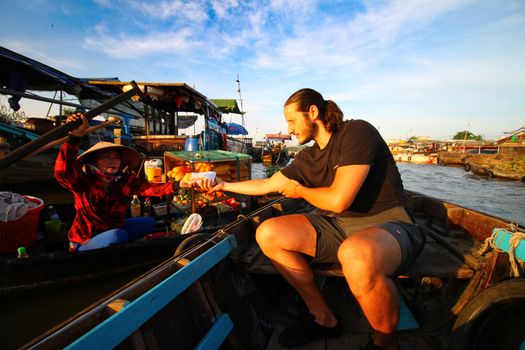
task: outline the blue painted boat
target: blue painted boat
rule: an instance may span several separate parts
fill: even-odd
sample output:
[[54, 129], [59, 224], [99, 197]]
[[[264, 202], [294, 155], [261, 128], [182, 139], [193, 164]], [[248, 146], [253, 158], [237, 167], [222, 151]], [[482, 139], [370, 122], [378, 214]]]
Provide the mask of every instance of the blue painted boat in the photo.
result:
[[[70, 319], [27, 344], [24, 348], [35, 349], [58, 348], [81, 349], [137, 348], [218, 349], [278, 349], [276, 336], [286, 323], [305, 310], [293, 291], [276, 272], [254, 242], [254, 231], [261, 222], [276, 215], [306, 211], [310, 209], [303, 201], [278, 199], [210, 235], [197, 235], [182, 243], [174, 256]], [[408, 191], [407, 197], [417, 222], [427, 235], [427, 243], [421, 255], [411, 269], [396, 279], [396, 285], [402, 297], [399, 341], [402, 348], [425, 349], [467, 349], [520, 348], [525, 340], [525, 278], [511, 275], [508, 253], [497, 247], [505, 248], [507, 236], [524, 229], [504, 220]], [[338, 339], [322, 339], [304, 349], [358, 348], [366, 342], [369, 328], [357, 304], [348, 291], [338, 266], [314, 266], [322, 290], [329, 302], [343, 318], [345, 335]], [[494, 228], [506, 228], [505, 232], [495, 229], [494, 244], [480, 254], [485, 239], [490, 238]], [[520, 247], [516, 256], [521, 259]]]

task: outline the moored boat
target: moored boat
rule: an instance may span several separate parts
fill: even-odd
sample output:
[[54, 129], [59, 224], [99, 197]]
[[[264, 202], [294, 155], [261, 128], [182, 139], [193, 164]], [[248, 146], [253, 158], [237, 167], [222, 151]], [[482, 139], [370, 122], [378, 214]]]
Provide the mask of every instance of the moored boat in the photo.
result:
[[279, 134], [266, 134], [265, 137], [266, 143], [261, 149], [260, 154], [260, 158], [262, 162], [266, 164], [285, 165], [290, 161], [290, 157], [285, 142], [287, 140], [291, 140], [291, 135], [278, 133]]
[[[28, 344], [25, 348], [108, 348], [133, 344], [163, 348], [198, 348], [277, 349], [276, 335], [283, 325], [283, 320], [303, 312], [294, 293], [275, 272], [254, 241], [254, 231], [261, 222], [273, 216], [310, 210], [304, 201], [281, 199], [242, 217], [209, 236], [196, 237], [175, 255], [136, 280]], [[525, 246], [518, 233], [524, 229], [505, 220], [412, 192], [406, 192], [406, 199], [418, 224], [427, 236], [427, 244], [411, 269], [396, 279], [396, 285], [402, 297], [399, 331], [399, 343], [402, 349], [470, 349], [519, 348], [525, 340], [525, 321], [522, 316], [525, 309], [525, 278], [519, 277], [525, 257]], [[358, 348], [366, 342], [369, 328], [356, 303], [349, 293], [338, 266], [315, 266], [324, 296], [342, 318], [345, 334], [338, 339], [319, 340], [304, 349]], [[516, 250], [508, 241], [518, 236]]]
[[464, 167], [465, 171], [470, 171], [475, 174], [491, 178], [497, 178], [507, 180], [520, 181], [525, 182], [525, 155], [509, 158], [506, 159], [498, 157], [487, 163], [480, 162], [474, 159], [468, 159], [465, 163]]
[[423, 164], [436, 164], [438, 163], [438, 159], [437, 154], [433, 153], [397, 153], [394, 157], [395, 160], [401, 162], [409, 162]]
[[456, 152], [443, 151], [439, 151], [438, 156], [438, 164], [443, 166], [448, 165], [463, 166], [466, 158], [466, 155], [462, 153]]
[[[121, 115], [125, 125], [113, 134], [115, 143], [131, 142], [149, 155], [164, 156], [164, 150], [183, 150], [190, 139], [187, 135], [178, 135], [179, 128], [187, 128], [194, 123], [198, 115], [203, 115], [207, 126], [203, 132], [200, 148], [215, 150], [221, 147], [221, 130], [213, 127], [221, 123], [221, 109], [199, 92], [183, 83], [141, 83], [140, 87], [134, 82], [120, 82], [117, 78], [93, 80], [76, 78], [10, 50], [0, 47], [0, 84], [0, 93], [11, 96], [8, 100], [14, 110], [20, 108], [26, 98], [49, 103], [58, 103], [61, 112], [63, 106], [88, 109], [85, 114], [92, 123], [94, 117], [106, 112]], [[56, 128], [50, 120], [36, 118], [33, 123], [51, 123], [41, 135], [0, 121], [0, 181], [3, 186], [2, 191], [22, 190], [21, 194], [32, 194], [27, 192], [31, 184], [43, 182], [41, 190], [45, 192], [56, 184], [53, 173], [58, 144], [63, 142], [71, 125], [60, 125], [61, 114], [57, 119]], [[36, 229], [31, 239], [19, 245], [28, 245], [29, 258], [18, 261], [15, 256], [18, 241], [12, 242], [8, 248], [0, 250], [4, 267], [0, 285], [0, 290], [25, 290], [28, 285], [37, 290], [41, 285], [51, 285], [81, 278], [92, 273], [77, 273], [93, 263], [79, 258], [73, 259], [65, 252], [67, 241], [65, 232], [60, 232], [60, 249], [49, 249], [48, 238], [36, 241]], [[235, 178], [248, 178], [250, 156], [225, 152], [212, 156], [210, 150], [201, 162], [218, 160], [223, 164], [243, 158], [235, 172]], [[101, 265], [107, 266], [102, 273], [109, 274], [114, 270], [123, 270], [122, 266], [130, 265], [125, 252], [130, 247], [116, 249], [113, 255], [122, 257], [122, 264], [113, 264], [120, 259], [109, 260], [105, 263], [104, 252], [100, 251], [91, 255], [100, 254]], [[215, 221], [214, 228], [230, 221], [232, 213], [239, 213], [239, 209], [234, 209], [224, 204], [231, 213], [223, 213], [208, 200], [208, 217], [220, 216], [209, 221]], [[136, 251], [144, 252], [144, 262], [150, 255], [151, 266], [166, 257], [165, 253], [148, 250], [156, 244], [142, 241]], [[42, 204], [68, 207], [69, 218], [62, 217], [65, 224], [71, 223], [73, 199], [59, 191], [60, 200]], [[89, 128], [88, 133], [122, 120], [111, 115], [107, 120]], [[52, 99], [25, 91], [61, 92], [60, 99]], [[135, 118], [143, 118], [136, 123], [142, 127], [142, 135], [129, 136], [138, 131], [129, 122]], [[80, 103], [73, 103], [62, 98], [62, 90], [79, 99]], [[44, 221], [48, 219], [44, 209], [38, 232], [46, 232]], [[193, 199], [190, 207], [186, 206], [178, 212], [196, 212]], [[4, 226], [0, 226], [0, 249], [5, 238]], [[142, 166], [138, 175], [148, 177]], [[189, 164], [193, 164], [192, 159], [184, 159]], [[170, 218], [164, 216], [168, 226]], [[137, 255], [137, 265], [142, 258]], [[170, 206], [167, 198], [165, 208]], [[160, 227], [166, 232], [171, 230]]]

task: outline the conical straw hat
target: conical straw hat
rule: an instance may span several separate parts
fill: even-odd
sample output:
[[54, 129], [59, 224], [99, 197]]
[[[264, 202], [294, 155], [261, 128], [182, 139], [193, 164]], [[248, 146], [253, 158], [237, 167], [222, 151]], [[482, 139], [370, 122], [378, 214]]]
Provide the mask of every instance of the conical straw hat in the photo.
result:
[[96, 153], [102, 150], [105, 150], [113, 148], [118, 150], [120, 154], [123, 165], [129, 165], [130, 170], [134, 170], [138, 168], [142, 161], [142, 157], [139, 152], [134, 149], [130, 147], [125, 146], [116, 144], [109, 142], [102, 141], [97, 143], [77, 157], [78, 160], [88, 163], [92, 161]]

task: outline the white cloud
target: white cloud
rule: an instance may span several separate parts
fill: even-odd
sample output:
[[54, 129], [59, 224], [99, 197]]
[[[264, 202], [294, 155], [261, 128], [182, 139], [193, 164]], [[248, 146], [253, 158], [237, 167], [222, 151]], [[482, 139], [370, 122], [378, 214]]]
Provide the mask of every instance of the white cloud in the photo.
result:
[[152, 33], [145, 37], [133, 37], [127, 36], [115, 37], [99, 33], [98, 37], [88, 37], [86, 40], [86, 46], [106, 52], [109, 56], [132, 59], [137, 57], [149, 55], [153, 52], [156, 54], [184, 54], [202, 45], [199, 41], [192, 41], [192, 32], [188, 29], [181, 29], [181, 31], [164, 33]]
[[145, 3], [139, 2], [134, 4], [138, 11], [144, 11], [146, 15], [148, 15], [154, 18], [166, 19], [171, 18], [183, 18], [186, 20], [193, 22], [202, 22], [208, 20], [208, 15], [205, 7], [205, 3], [198, 1], [184, 2], [186, 1], [163, 1], [159, 3]]
[[292, 35], [282, 37], [276, 36], [266, 50], [259, 52], [253, 62], [253, 66], [265, 65], [265, 68], [271, 68], [282, 71], [294, 67], [305, 72], [320, 66], [337, 68], [346, 67], [353, 70], [357, 67], [361, 67], [361, 62], [375, 62], [375, 58], [381, 58], [385, 51], [398, 44], [406, 36], [419, 30], [425, 25], [447, 12], [455, 10], [462, 7], [466, 1], [395, 1], [391, 3], [369, 6], [364, 12], [357, 13], [352, 17], [340, 18], [320, 15], [315, 18], [314, 25], [310, 26], [305, 25], [302, 16], [297, 16], [298, 20], [293, 25]]
[[[525, 66], [525, 48], [521, 43], [525, 34], [525, 10], [522, 2], [451, 0], [436, 1], [424, 0], [351, 2], [342, 0], [336, 1], [271, 0], [265, 1], [214, 0], [180, 1], [95, 0], [100, 11], [91, 13], [91, 27], [81, 27], [73, 38], [62, 37], [68, 48], [81, 41], [85, 45], [77, 54], [83, 56], [75, 62], [75, 54], [62, 55], [66, 48], [49, 44], [54, 39], [45, 37], [18, 39], [19, 29], [2, 35], [9, 48], [56, 67], [76, 66], [75, 70], [101, 76], [126, 75], [133, 79], [156, 79], [197, 82], [197, 89], [212, 97], [225, 90], [226, 81], [239, 72], [252, 90], [245, 95], [249, 127], [267, 128], [266, 132], [275, 132], [282, 127], [282, 102], [292, 92], [301, 87], [308, 86], [318, 89], [346, 107], [350, 114], [372, 119], [379, 125], [389, 125], [388, 131], [403, 136], [408, 124], [424, 135], [430, 129], [445, 135], [461, 129], [464, 125], [458, 122], [469, 113], [486, 118], [486, 125], [493, 125], [488, 115], [508, 115], [508, 130], [523, 122], [525, 106], [520, 95], [525, 88], [525, 78], [521, 67]], [[430, 116], [432, 122], [426, 125], [421, 116]], [[451, 121], [439, 120], [450, 115]], [[233, 93], [223, 93], [224, 98]]]
[[230, 10], [238, 7], [240, 3], [236, 0], [212, 0], [211, 5], [213, 9], [219, 18], [227, 17], [228, 14]]

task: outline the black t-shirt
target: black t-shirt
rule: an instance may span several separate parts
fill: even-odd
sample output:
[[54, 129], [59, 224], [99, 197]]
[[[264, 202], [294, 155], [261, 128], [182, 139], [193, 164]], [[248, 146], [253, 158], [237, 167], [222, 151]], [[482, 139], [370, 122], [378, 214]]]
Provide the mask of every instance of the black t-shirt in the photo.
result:
[[325, 148], [321, 149], [315, 144], [300, 151], [292, 163], [281, 171], [287, 178], [296, 180], [306, 187], [327, 187], [331, 185], [335, 177], [337, 167], [341, 166], [365, 164], [372, 166], [366, 179], [350, 207], [338, 216], [350, 216], [359, 217], [373, 215], [394, 207], [403, 205], [402, 195], [403, 191], [403, 184], [398, 170], [392, 155], [387, 145], [377, 130], [369, 123], [363, 120], [349, 120], [340, 124], [337, 130], [332, 135], [329, 142]]

